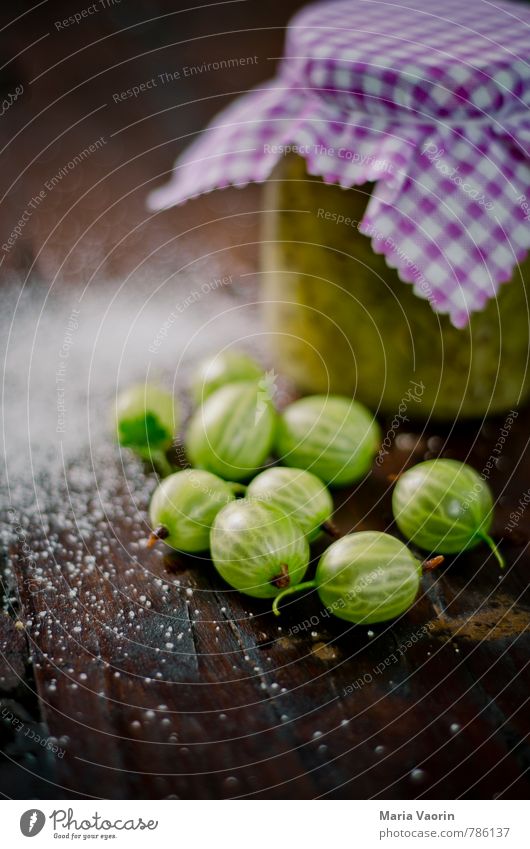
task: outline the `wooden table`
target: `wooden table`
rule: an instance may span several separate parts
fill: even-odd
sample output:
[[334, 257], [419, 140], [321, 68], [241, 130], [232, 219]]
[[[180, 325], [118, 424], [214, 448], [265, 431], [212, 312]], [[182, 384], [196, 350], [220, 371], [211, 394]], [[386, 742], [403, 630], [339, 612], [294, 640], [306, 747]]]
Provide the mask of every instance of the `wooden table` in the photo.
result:
[[[503, 575], [484, 548], [447, 562], [441, 571], [425, 578], [422, 596], [406, 617], [383, 627], [354, 628], [324, 615], [314, 595], [297, 599], [277, 621], [265, 605], [230, 592], [205, 561], [148, 552], [142, 546], [146, 505], [155, 479], [132, 460], [122, 461], [110, 440], [68, 466], [35, 518], [35, 504], [16, 503], [17, 481], [9, 480], [4, 586], [6, 612], [0, 617], [1, 793], [13, 798], [316, 798], [525, 798], [529, 791], [528, 649], [529, 627], [527, 516], [512, 533], [505, 528], [529, 486], [529, 412], [520, 410], [490, 481], [499, 499], [495, 527], [509, 566]], [[45, 298], [48, 312], [87, 287], [95, 293], [126, 279], [130, 296], [159, 286], [190, 262], [200, 275], [232, 274], [233, 284], [217, 294], [219, 309], [260, 300], [255, 281], [260, 189], [228, 190], [154, 217], [145, 212], [146, 191], [162, 182], [178, 151], [232, 95], [271, 75], [282, 44], [282, 28], [297, 2], [239, 3], [181, 12], [170, 2], [158, 3], [155, 20], [150, 2], [122, 3], [62, 28], [55, 25], [72, 13], [68, 3], [45, 4], [0, 31], [3, 96], [22, 81], [24, 92], [1, 119], [2, 244], [27, 209], [32, 210], [0, 269], [5, 291], [20, 279], [36, 303]], [[388, 475], [425, 456], [468, 457], [478, 470], [485, 467], [505, 422], [492, 420], [483, 426], [470, 424], [450, 432], [433, 427], [402, 432], [386, 462], [354, 492], [339, 493], [337, 519], [340, 529], [388, 527], [390, 519]], [[201, 72], [119, 99], [127, 89], [166, 73], [232, 56], [257, 56], [256, 62], [231, 71]], [[105, 141], [73, 169], [67, 163], [101, 137]], [[186, 270], [176, 273], [173, 294], [185, 288]], [[99, 487], [89, 499], [84, 467]], [[28, 205], [44, 189], [38, 209]], [[67, 170], [50, 190], [47, 182]]]

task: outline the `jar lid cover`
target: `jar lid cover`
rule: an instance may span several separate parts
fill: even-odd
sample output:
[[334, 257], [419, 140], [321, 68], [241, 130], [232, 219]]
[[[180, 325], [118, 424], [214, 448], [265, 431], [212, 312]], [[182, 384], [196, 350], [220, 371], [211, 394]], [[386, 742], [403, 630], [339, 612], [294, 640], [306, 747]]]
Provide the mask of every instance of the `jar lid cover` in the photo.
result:
[[308, 173], [346, 188], [368, 182], [375, 184], [359, 230], [371, 238], [374, 251], [384, 254], [388, 265], [438, 312], [449, 314], [454, 325], [464, 327], [473, 311], [482, 309], [503, 282], [509, 281], [530, 245], [530, 7], [518, 3], [483, 0], [383, 0], [340, 0], [308, 6], [294, 17], [288, 29], [285, 54], [277, 78], [256, 88], [226, 108], [178, 160], [170, 183], [150, 194], [151, 209], [162, 209], [216, 188], [265, 181], [282, 155], [293, 151], [305, 157]]

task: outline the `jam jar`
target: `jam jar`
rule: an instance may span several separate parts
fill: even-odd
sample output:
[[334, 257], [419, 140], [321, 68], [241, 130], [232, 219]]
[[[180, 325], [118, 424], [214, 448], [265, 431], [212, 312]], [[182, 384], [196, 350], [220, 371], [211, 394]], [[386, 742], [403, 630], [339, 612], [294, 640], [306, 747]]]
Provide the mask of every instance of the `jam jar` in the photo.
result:
[[530, 393], [529, 353], [530, 349], [530, 263], [527, 259], [516, 267], [511, 283], [502, 285], [498, 293], [460, 329], [454, 326], [447, 315], [435, 313], [428, 301], [417, 296], [386, 263], [383, 255], [375, 253], [369, 237], [358, 232], [372, 189], [371, 183], [345, 189], [308, 175], [303, 157], [290, 153], [277, 163], [265, 190], [261, 250], [266, 324], [274, 333], [274, 352], [278, 368], [289, 375], [303, 392], [351, 394], [375, 410], [391, 415], [409, 398], [409, 417], [450, 419], [498, 413], [519, 405]]

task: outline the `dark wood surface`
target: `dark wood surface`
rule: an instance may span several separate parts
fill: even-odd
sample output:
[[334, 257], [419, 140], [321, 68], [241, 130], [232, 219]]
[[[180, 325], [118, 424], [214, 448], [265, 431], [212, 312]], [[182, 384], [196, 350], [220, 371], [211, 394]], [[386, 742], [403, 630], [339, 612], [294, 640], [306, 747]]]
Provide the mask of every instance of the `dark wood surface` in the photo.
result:
[[[24, 522], [25, 505], [11, 502], [24, 529], [5, 551], [5, 612], [0, 618], [1, 794], [16, 798], [314, 798], [525, 798], [529, 791], [528, 659], [530, 611], [526, 515], [513, 533], [506, 530], [509, 517], [530, 485], [529, 412], [521, 410], [490, 481], [499, 500], [495, 529], [509, 565], [503, 575], [485, 548], [451, 560], [424, 580], [422, 596], [400, 621], [370, 629], [354, 628], [323, 615], [314, 595], [297, 599], [277, 621], [264, 605], [229, 591], [205, 561], [144, 551], [145, 528], [130, 516], [144, 516], [153, 477], [132, 460], [122, 466], [111, 445], [106, 463], [91, 469], [105, 513], [77, 534], [79, 516], [98, 509], [78, 482], [78, 467], [67, 470], [64, 492], [55, 490], [39, 521]], [[1, 120], [2, 243], [32, 197], [74, 155], [102, 135], [106, 146], [47, 196], [0, 269], [5, 287], [15, 275], [52, 304], [65, 293], [127, 277], [132, 291], [140, 273], [155, 286], [188, 260], [208, 254], [210, 271], [234, 271], [233, 289], [219, 294], [219, 304], [252, 302], [258, 295], [248, 275], [257, 268], [259, 189], [229, 190], [154, 217], [145, 210], [145, 191], [161, 182], [183, 144], [232, 95], [271, 75], [282, 45], [282, 29], [296, 3], [240, 3], [180, 12], [172, 3], [122, 3], [62, 32], [53, 23], [72, 12], [69, 4], [46, 4], [0, 31], [4, 92], [23, 82], [24, 94]], [[431, 427], [404, 432], [388, 459], [356, 491], [339, 493], [337, 521], [341, 530], [389, 527], [390, 474], [427, 456], [467, 457], [479, 470], [487, 463], [504, 422], [494, 420], [449, 431]], [[115, 104], [111, 95], [169, 69], [237, 55], [257, 55], [260, 61], [236, 72], [205, 74]], [[37, 587], [32, 562], [39, 563], [41, 582]], [[46, 749], [35, 735], [52, 741]]]

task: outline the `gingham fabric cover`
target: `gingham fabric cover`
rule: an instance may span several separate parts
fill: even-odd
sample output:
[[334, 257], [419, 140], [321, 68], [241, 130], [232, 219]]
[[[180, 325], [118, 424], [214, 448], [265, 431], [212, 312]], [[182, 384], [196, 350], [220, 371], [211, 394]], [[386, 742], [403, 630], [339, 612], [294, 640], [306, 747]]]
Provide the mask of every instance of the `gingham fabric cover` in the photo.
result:
[[177, 162], [170, 183], [150, 195], [150, 207], [159, 210], [216, 188], [265, 181], [286, 147], [296, 145], [306, 160], [308, 172], [345, 188], [374, 180], [374, 189], [359, 230], [371, 237], [373, 247], [437, 312], [448, 313], [455, 326], [465, 326], [471, 312], [482, 309], [501, 284], [509, 280], [530, 246], [530, 130], [530, 7], [521, 3], [462, 0], [341, 0], [309, 6], [295, 16], [288, 29], [285, 54], [277, 77], [235, 101], [220, 113]]

